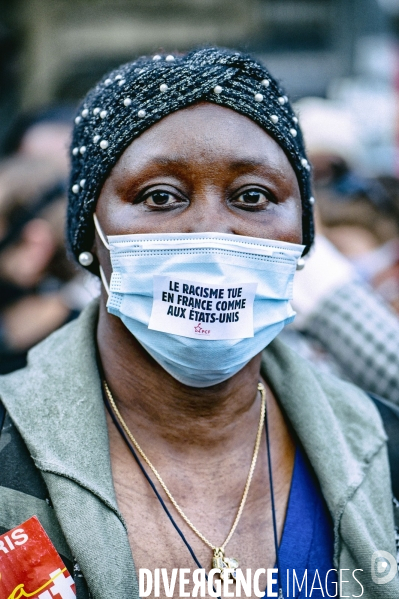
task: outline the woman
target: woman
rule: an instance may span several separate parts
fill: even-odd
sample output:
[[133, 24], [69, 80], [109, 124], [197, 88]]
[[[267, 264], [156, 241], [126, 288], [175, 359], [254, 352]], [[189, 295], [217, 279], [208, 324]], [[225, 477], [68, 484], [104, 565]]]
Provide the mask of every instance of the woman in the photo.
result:
[[[71, 250], [82, 265], [101, 275], [103, 286], [100, 305], [92, 304], [75, 323], [57, 332], [30, 353], [29, 368], [2, 379], [0, 389], [10, 436], [21, 435], [35, 463], [38, 479], [18, 491], [20, 520], [40, 509], [49, 534], [66, 559], [73, 557], [79, 565], [78, 596], [88, 596], [81, 583], [84, 577], [93, 598], [138, 597], [138, 572], [165, 568], [169, 582], [173, 568], [219, 568], [223, 577], [236, 576], [235, 568], [257, 572], [250, 595], [259, 597], [258, 588], [293, 597], [293, 570], [304, 585], [294, 596], [335, 596], [333, 568], [342, 570], [340, 595], [393, 598], [398, 589], [397, 580], [374, 583], [370, 563], [377, 550], [396, 552], [385, 432], [374, 407], [357, 388], [320, 374], [276, 340], [271, 341], [293, 316], [289, 306], [294, 268], [313, 241], [309, 169], [297, 120], [284, 93], [266, 70], [246, 55], [215, 49], [202, 49], [181, 57], [155, 55], [124, 66], [107, 76], [85, 99], [75, 120], [68, 229]], [[258, 569], [269, 569], [276, 584]], [[8, 482], [8, 497], [18, 484]], [[184, 590], [191, 593], [195, 584], [190, 580]], [[270, 569], [279, 564], [278, 578]], [[54, 508], [43, 507], [47, 497]], [[162, 582], [159, 596], [167, 596]], [[303, 576], [309, 572], [306, 592]]]

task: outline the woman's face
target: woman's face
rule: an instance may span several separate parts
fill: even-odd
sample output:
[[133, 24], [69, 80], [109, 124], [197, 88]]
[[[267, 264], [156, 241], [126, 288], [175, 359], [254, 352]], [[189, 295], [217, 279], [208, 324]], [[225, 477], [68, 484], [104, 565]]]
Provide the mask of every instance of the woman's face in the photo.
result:
[[[218, 232], [302, 243], [302, 213], [300, 191], [295, 173], [282, 149], [267, 133], [251, 120], [230, 109], [209, 103], [202, 103], [170, 114], [147, 130], [127, 147], [105, 182], [98, 200], [96, 212], [103, 230], [108, 235], [118, 234]], [[106, 267], [108, 260], [97, 237], [97, 253], [101, 263]]]

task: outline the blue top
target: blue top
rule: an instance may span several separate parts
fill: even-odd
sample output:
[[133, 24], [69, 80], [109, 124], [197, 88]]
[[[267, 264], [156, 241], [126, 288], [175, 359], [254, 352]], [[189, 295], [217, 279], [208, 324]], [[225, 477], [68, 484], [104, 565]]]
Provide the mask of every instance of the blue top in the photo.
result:
[[[333, 558], [334, 537], [332, 520], [317, 482], [311, 468], [301, 450], [297, 448], [286, 517], [279, 553], [282, 589], [285, 598], [303, 599], [308, 596], [314, 599], [325, 597], [336, 597], [336, 588], [337, 576], [335, 570], [327, 574], [329, 570], [334, 569]], [[273, 592], [279, 591], [276, 583], [273, 587]]]

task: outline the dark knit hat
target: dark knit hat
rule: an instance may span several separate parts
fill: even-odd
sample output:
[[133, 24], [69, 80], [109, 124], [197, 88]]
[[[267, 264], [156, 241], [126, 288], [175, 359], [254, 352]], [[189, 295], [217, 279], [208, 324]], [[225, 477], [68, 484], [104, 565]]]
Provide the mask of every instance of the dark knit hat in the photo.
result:
[[[313, 241], [314, 229], [313, 224], [310, 165], [307, 160], [302, 136], [297, 119], [283, 90], [264, 67], [249, 56], [238, 52], [216, 48], [206, 48], [192, 51], [185, 55], [156, 55], [152, 57], [144, 57], [124, 65], [105, 76], [97, 86], [91, 90], [83, 101], [76, 116], [71, 149], [71, 171], [67, 223], [68, 241], [73, 254], [78, 260], [80, 253], [91, 249], [94, 237], [93, 213], [103, 184], [111, 170], [127, 146], [144, 131], [170, 113], [202, 101], [210, 102], [230, 108], [252, 119], [273, 137], [285, 152], [298, 178], [302, 201], [303, 223], [303, 242], [306, 246], [305, 254]], [[93, 272], [98, 273], [98, 265], [95, 260], [88, 268]]]

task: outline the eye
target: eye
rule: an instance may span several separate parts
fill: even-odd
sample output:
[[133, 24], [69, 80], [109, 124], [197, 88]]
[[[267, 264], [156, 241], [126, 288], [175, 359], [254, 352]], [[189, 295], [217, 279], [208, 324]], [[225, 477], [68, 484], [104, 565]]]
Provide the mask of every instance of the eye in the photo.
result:
[[264, 207], [271, 201], [266, 192], [262, 191], [258, 189], [251, 189], [243, 192], [239, 195], [234, 198], [233, 202], [237, 205], [242, 208], [257, 208]]
[[143, 199], [143, 203], [150, 207], [169, 207], [180, 202], [180, 200], [174, 195], [168, 191], [156, 190], [146, 195]]

